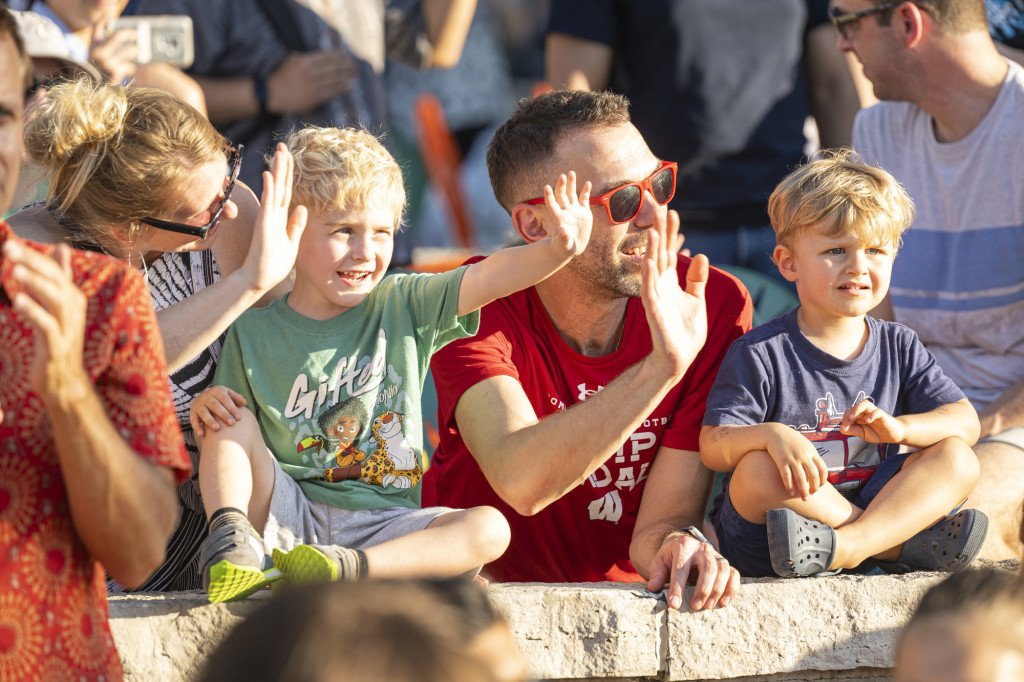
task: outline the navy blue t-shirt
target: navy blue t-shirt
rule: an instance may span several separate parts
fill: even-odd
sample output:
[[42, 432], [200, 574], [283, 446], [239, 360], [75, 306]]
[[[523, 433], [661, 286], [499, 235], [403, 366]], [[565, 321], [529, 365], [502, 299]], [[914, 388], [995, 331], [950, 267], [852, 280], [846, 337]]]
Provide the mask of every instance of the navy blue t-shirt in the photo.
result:
[[826, 0], [552, 0], [548, 30], [612, 46], [614, 66], [609, 88], [630, 98], [632, 120], [657, 157], [679, 163], [678, 188], [671, 207], [679, 211], [684, 226], [713, 228], [768, 224], [764, 204], [777, 183], [800, 162], [806, 140], [802, 129], [809, 110], [803, 60], [806, 31], [828, 21]]
[[884, 458], [899, 451], [896, 444], [876, 445], [839, 432], [843, 412], [865, 398], [892, 416], [924, 413], [965, 398], [964, 394], [943, 372], [912, 330], [902, 325], [866, 317], [870, 334], [860, 355], [852, 361], [843, 361], [814, 346], [798, 328], [796, 309], [748, 332], [732, 344], [723, 361], [707, 403], [703, 425], [751, 425], [775, 421], [792, 427], [812, 441], [829, 470], [829, 480], [843, 495], [854, 496]]

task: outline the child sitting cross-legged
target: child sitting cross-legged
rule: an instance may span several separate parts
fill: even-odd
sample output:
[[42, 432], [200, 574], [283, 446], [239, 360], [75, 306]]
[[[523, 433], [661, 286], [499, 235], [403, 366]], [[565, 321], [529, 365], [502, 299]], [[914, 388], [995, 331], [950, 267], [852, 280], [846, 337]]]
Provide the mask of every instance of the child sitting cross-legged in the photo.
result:
[[866, 315], [885, 298], [901, 235], [913, 222], [914, 206], [902, 187], [886, 171], [860, 163], [846, 150], [798, 168], [781, 182], [769, 199], [769, 214], [778, 238], [774, 256], [782, 276], [796, 284], [800, 307], [736, 339], [726, 355], [709, 398], [700, 440], [701, 459], [711, 469], [730, 473], [711, 513], [723, 556], [745, 576], [804, 576], [874, 566], [895, 570], [958, 570], [974, 559], [986, 536], [987, 517], [975, 509], [959, 510], [978, 478], [979, 464], [971, 448], [979, 433], [978, 416], [959, 388], [946, 377], [912, 330]]
[[431, 354], [448, 342], [477, 332], [480, 306], [543, 280], [586, 248], [592, 224], [588, 182], [577, 197], [575, 175], [571, 171], [546, 188], [546, 206], [559, 225], [553, 238], [500, 251], [482, 261], [442, 274], [386, 274], [406, 200], [400, 167], [374, 136], [356, 129], [307, 128], [292, 134], [286, 142], [295, 164], [292, 206], [305, 206], [310, 213], [299, 243], [293, 290], [269, 306], [244, 313], [229, 329], [213, 382], [218, 385], [194, 400], [191, 418], [200, 443], [200, 485], [211, 529], [199, 558], [210, 601], [241, 599], [270, 582], [375, 577], [445, 577], [476, 573], [480, 566], [501, 556], [509, 541], [509, 525], [494, 507], [420, 509], [421, 478], [424, 470], [421, 393]]

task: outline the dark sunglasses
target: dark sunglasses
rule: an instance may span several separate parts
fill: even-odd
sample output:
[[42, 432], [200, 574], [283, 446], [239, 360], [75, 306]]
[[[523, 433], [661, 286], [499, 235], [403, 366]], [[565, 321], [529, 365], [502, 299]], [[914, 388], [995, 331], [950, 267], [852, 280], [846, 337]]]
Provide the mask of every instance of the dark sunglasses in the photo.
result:
[[[633, 220], [641, 210], [644, 193], [649, 191], [658, 205], [666, 205], [674, 196], [676, 185], [677, 162], [662, 161], [660, 168], [645, 179], [619, 186], [602, 195], [590, 198], [589, 203], [593, 205], [603, 204], [611, 223], [620, 224]], [[541, 197], [528, 200], [524, 203], [534, 205], [545, 204], [545, 199]]]
[[174, 232], [205, 239], [212, 228], [217, 224], [230, 197], [236, 182], [240, 169], [242, 157], [243, 145], [240, 144], [236, 147], [228, 147], [229, 157], [228, 161], [229, 169], [226, 175], [228, 179], [225, 188], [223, 198], [207, 223], [200, 226], [191, 225], [154, 218], [142, 218], [140, 222], [158, 229]]
[[849, 36], [848, 31], [851, 24], [867, 16], [883, 12], [903, 4], [903, 2], [887, 2], [864, 10], [853, 12], [842, 12], [833, 6], [829, 9], [829, 13], [832, 23], [843, 38], [848, 40]]

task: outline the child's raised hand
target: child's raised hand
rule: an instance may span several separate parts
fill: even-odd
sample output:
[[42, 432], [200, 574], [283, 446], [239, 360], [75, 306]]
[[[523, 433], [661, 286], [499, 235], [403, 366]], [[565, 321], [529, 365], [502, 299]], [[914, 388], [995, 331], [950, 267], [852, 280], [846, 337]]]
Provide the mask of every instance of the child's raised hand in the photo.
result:
[[204, 425], [213, 431], [218, 431], [222, 422], [229, 427], [241, 418], [240, 408], [245, 406], [247, 402], [240, 394], [224, 386], [213, 386], [204, 391], [193, 399], [190, 409], [190, 423], [196, 435], [200, 437], [205, 435]]
[[869, 400], [862, 400], [844, 412], [841, 424], [841, 432], [848, 435], [856, 436], [870, 443], [902, 443], [906, 435], [906, 431], [902, 422], [879, 408]]
[[554, 218], [551, 243], [560, 258], [567, 259], [582, 253], [589, 241], [593, 222], [593, 215], [589, 202], [591, 185], [589, 181], [585, 182], [579, 195], [576, 194], [576, 173], [570, 170], [568, 174], [561, 174], [553, 190], [549, 184], [544, 188], [545, 204]]
[[798, 496], [805, 501], [820, 488], [826, 484], [828, 472], [827, 467], [810, 441], [794, 430], [787, 427], [769, 442], [767, 450], [779, 469], [783, 485], [790, 496]]

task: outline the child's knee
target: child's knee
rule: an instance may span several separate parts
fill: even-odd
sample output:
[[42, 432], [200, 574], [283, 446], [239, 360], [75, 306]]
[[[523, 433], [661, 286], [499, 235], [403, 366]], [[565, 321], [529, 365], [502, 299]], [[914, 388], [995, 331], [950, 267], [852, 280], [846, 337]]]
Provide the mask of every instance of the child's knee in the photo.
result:
[[764, 515], [767, 510], [778, 506], [791, 497], [782, 485], [781, 476], [774, 461], [766, 451], [753, 451], [746, 454], [739, 462], [733, 472], [729, 485], [730, 499], [734, 508], [744, 519], [756, 523], [764, 523]]
[[504, 516], [495, 508], [488, 506], [480, 506], [464, 510], [464, 520], [469, 536], [473, 539], [474, 543], [489, 558], [483, 559], [484, 564], [500, 557], [508, 547], [511, 537], [510, 527]]
[[947, 460], [950, 473], [954, 480], [962, 483], [972, 491], [979, 478], [981, 469], [979, 460], [974, 451], [965, 441], [955, 437], [945, 439], [933, 446]]

